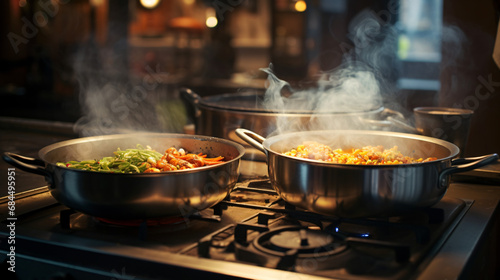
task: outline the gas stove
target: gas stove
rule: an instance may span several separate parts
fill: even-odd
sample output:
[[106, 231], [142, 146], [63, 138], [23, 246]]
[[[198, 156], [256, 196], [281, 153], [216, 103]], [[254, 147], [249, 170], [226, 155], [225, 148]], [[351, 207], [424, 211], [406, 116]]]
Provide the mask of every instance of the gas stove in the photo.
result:
[[[297, 209], [281, 200], [266, 177], [243, 177], [225, 200], [213, 207], [187, 217], [172, 217], [144, 220], [117, 221], [89, 216], [61, 205], [51, 197], [47, 186], [17, 194], [15, 225], [15, 266], [18, 279], [40, 279], [41, 274], [50, 279], [128, 279], [394, 279], [419, 279], [454, 278], [480, 274], [494, 276], [498, 255], [484, 255], [489, 246], [498, 246], [498, 225], [493, 222], [499, 211], [500, 187], [454, 183], [445, 197], [433, 207], [413, 212], [403, 216], [365, 219], [346, 219], [321, 215]], [[9, 265], [9, 230], [0, 233], [4, 272]], [[4, 224], [8, 225], [12, 218], [5, 213], [1, 217]], [[7, 208], [7, 197], [1, 203], [2, 210]], [[474, 195], [473, 188], [483, 195]], [[485, 259], [487, 264], [477, 269]]]
[[[10, 199], [6, 187], [0, 197], [0, 219], [3, 225], [0, 230], [0, 279], [146, 279], [475, 279], [499, 279], [500, 249], [500, 164], [455, 177], [443, 199], [435, 206], [401, 216], [364, 219], [344, 219], [316, 214], [292, 207], [280, 199], [269, 182], [265, 163], [243, 160], [241, 167], [240, 181], [225, 200], [213, 207], [187, 217], [169, 217], [146, 220], [118, 221], [89, 216], [59, 204], [51, 195], [42, 177], [16, 170], [15, 216], [8, 215]], [[36, 157], [36, 151], [47, 144], [75, 137], [68, 134], [21, 129], [17, 123], [14, 129], [4, 130], [0, 137], [3, 151], [9, 151]], [[8, 181], [9, 165], [0, 161], [2, 183]], [[14, 265], [15, 274], [8, 270]]]

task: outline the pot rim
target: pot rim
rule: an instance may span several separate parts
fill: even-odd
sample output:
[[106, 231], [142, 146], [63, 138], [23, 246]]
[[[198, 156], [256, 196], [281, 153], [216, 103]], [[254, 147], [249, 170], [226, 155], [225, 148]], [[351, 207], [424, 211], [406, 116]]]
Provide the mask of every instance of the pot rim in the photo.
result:
[[289, 139], [305, 135], [325, 132], [324, 130], [315, 130], [311, 131], [307, 131], [291, 132], [268, 137], [262, 142], [262, 146], [268, 153], [267, 157], [269, 157], [269, 153], [279, 157], [283, 157], [291, 160], [305, 163], [311, 165], [340, 168], [357, 168], [386, 169], [390, 169], [402, 167], [414, 167], [439, 163], [446, 161], [450, 161], [458, 155], [460, 150], [456, 145], [450, 142], [443, 140], [426, 136], [396, 132], [384, 131], [360, 130], [329, 130], [326, 132], [330, 133], [349, 135], [357, 134], [358, 135], [369, 135], [384, 136], [408, 139], [418, 140], [437, 145], [448, 149], [450, 153], [449, 155], [432, 161], [417, 163], [411, 163], [391, 165], [365, 165], [349, 164], [324, 162], [316, 160], [300, 158], [285, 155], [280, 152], [271, 149], [271, 145]]
[[[375, 105], [371, 108], [366, 110], [346, 111], [320, 111], [316, 112], [311, 110], [283, 110], [283, 111], [267, 109], [256, 106], [252, 108], [242, 106], [238, 106], [237, 102], [238, 102], [237, 98], [255, 98], [257, 102], [263, 102], [263, 100], [258, 98], [263, 96], [264, 92], [260, 93], [250, 92], [239, 92], [235, 93], [228, 93], [216, 95], [206, 96], [199, 99], [198, 106], [202, 106], [210, 109], [214, 109], [238, 112], [270, 114], [285, 114], [298, 115], [302, 114], [307, 115], [315, 114], [320, 115], [327, 115], [332, 114], [336, 115], [345, 114], [355, 114], [378, 113], [384, 111], [384, 106], [380, 105]], [[221, 100], [226, 100], [228, 99], [234, 99], [235, 106], [231, 105], [225, 105], [221, 103]]]
[[[140, 176], [156, 177], [167, 176], [173, 176], [177, 174], [197, 173], [205, 170], [216, 169], [220, 167], [240, 160], [243, 156], [245, 152], [245, 148], [240, 144], [234, 141], [210, 136], [184, 134], [172, 133], [147, 133], [136, 133], [118, 134], [83, 137], [62, 141], [46, 146], [39, 150], [38, 155], [41, 160], [52, 167], [73, 172], [92, 173], [101, 176], [114, 176], [119, 175], [120, 177], [133, 176], [131, 177]], [[118, 174], [109, 172], [97, 172], [77, 169], [61, 166], [47, 160], [46, 155], [50, 152], [62, 147], [74, 145], [82, 143], [97, 142], [105, 140], [112, 140], [134, 138], [151, 137], [184, 139], [213, 142], [234, 147], [238, 152], [237, 156], [218, 165], [214, 165], [204, 166], [193, 169], [167, 171], [156, 173], [130, 173]]]

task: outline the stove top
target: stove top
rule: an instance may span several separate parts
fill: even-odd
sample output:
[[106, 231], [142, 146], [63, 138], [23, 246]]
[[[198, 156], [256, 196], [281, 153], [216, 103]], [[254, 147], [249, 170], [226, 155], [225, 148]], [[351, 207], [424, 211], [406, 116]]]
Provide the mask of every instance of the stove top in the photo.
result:
[[459, 199], [445, 198], [435, 207], [400, 217], [395, 217], [376, 219], [343, 219], [319, 215], [313, 213], [294, 210], [282, 210], [287, 208], [286, 204], [277, 208], [282, 211], [275, 212], [274, 209], [261, 211], [255, 217], [244, 222], [233, 224], [201, 239], [195, 247], [185, 253], [193, 256], [254, 264], [260, 266], [320, 276], [327, 278], [364, 279], [403, 279], [412, 274], [431, 250], [446, 238], [463, 216], [472, 202]]

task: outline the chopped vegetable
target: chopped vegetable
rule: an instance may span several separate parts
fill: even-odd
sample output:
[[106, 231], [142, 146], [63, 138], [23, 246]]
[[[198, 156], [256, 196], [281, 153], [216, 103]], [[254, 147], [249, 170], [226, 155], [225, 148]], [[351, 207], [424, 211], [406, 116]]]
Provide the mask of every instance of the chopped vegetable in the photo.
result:
[[138, 148], [122, 150], [119, 147], [114, 153], [115, 157], [105, 157], [99, 160], [70, 161], [65, 163], [57, 163], [58, 166], [63, 166], [77, 169], [100, 172], [121, 173], [143, 173], [148, 167], [149, 169], [148, 159], [154, 160], [158, 160], [162, 157], [162, 153], [152, 150], [149, 146], [144, 149], [141, 145], [137, 145]]
[[386, 149], [382, 146], [372, 147], [374, 146], [367, 146], [360, 149], [353, 149], [346, 151], [339, 149], [334, 150], [328, 146], [314, 142], [310, 142], [297, 146], [298, 147], [282, 154], [294, 157], [310, 159], [327, 162], [347, 164], [368, 165], [378, 165], [401, 164], [426, 162], [435, 160], [438, 158], [430, 157], [425, 159], [421, 158], [416, 159], [408, 156], [405, 156], [399, 151], [397, 145], [390, 149]]
[[116, 173], [154, 173], [164, 171], [181, 170], [222, 163], [224, 158], [221, 156], [214, 158], [206, 158], [207, 155], [199, 154], [187, 154], [183, 148], [178, 150], [173, 147], [166, 150], [164, 155], [148, 147], [144, 148], [140, 145], [137, 145], [138, 148], [122, 150], [119, 148], [114, 152], [114, 156], [105, 157], [99, 160], [70, 161], [68, 162], [58, 162], [57, 165], [65, 167], [90, 171]]

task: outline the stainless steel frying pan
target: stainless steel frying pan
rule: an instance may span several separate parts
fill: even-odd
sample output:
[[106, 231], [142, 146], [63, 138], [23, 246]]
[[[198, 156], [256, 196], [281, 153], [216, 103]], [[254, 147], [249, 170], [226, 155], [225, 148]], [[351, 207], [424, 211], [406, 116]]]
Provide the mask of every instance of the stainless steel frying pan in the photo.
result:
[[[236, 134], [254, 147], [266, 154], [269, 175], [272, 185], [284, 200], [298, 207], [322, 214], [343, 217], [368, 217], [396, 215], [419, 208], [430, 207], [442, 199], [449, 185], [451, 174], [468, 171], [495, 162], [498, 158], [497, 154], [487, 155], [475, 158], [455, 159], [460, 149], [454, 144], [435, 138], [403, 133], [379, 131], [344, 130], [326, 131], [309, 131], [289, 133], [266, 138], [246, 129], [237, 129]], [[413, 164], [387, 165], [361, 165], [329, 163], [287, 156], [282, 153], [296, 147], [306, 141], [315, 141], [328, 145], [334, 149], [339, 148], [346, 149], [356, 147], [384, 145], [387, 149], [397, 145], [402, 154], [417, 158], [438, 157], [435, 161]]]
[[[116, 219], [139, 219], [170, 216], [187, 215], [212, 206], [223, 200], [236, 184], [239, 173], [240, 160], [244, 153], [243, 146], [228, 140], [204, 136], [177, 134], [148, 133], [144, 134], [123, 134], [80, 138], [56, 143], [43, 148], [39, 152], [39, 159], [30, 158], [6, 152], [3, 157], [7, 162], [25, 171], [45, 176], [50, 188], [51, 195], [62, 204], [71, 208], [96, 217]], [[72, 169], [55, 165], [56, 163], [77, 160], [99, 159], [105, 156], [111, 156], [116, 149], [134, 148], [137, 144], [148, 145], [161, 153], [170, 147], [183, 148], [189, 152], [209, 154], [208, 156], [224, 156], [225, 163], [193, 169], [158, 173], [136, 174], [125, 174], [103, 173]]]

